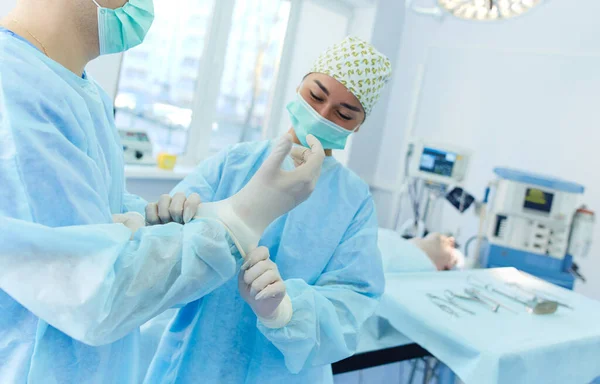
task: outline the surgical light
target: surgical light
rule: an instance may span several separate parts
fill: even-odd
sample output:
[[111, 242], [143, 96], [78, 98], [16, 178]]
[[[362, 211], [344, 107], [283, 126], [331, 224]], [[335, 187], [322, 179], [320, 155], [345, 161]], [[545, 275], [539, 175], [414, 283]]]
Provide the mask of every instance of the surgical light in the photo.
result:
[[540, 4], [543, 0], [438, 0], [439, 6], [456, 17], [467, 20], [478, 20], [482, 21], [491, 20], [506, 19], [521, 15], [536, 6]]

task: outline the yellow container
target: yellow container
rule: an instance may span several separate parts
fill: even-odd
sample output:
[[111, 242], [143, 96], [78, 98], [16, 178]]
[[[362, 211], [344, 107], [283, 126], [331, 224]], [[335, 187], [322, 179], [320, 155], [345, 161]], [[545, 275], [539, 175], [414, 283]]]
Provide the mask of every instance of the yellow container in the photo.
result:
[[158, 166], [160, 168], [166, 170], [173, 170], [175, 166], [177, 158], [177, 156], [166, 153], [159, 153], [157, 160]]

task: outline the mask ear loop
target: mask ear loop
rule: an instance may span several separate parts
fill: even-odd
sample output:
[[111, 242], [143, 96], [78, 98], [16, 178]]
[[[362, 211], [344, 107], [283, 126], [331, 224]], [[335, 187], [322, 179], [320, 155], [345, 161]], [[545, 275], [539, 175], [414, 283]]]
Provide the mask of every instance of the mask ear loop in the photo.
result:
[[97, 0], [92, 0], [92, 2], [99, 8], [103, 8], [98, 4]]

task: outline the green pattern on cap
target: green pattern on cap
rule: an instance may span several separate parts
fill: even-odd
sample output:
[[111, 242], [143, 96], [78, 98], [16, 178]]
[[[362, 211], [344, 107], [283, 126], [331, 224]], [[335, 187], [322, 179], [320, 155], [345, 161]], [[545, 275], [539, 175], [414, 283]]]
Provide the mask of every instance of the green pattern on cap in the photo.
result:
[[319, 57], [312, 68], [310, 73], [321, 73], [331, 76], [345, 86], [351, 93], [355, 95], [362, 105], [367, 115], [371, 112], [380, 97], [385, 84], [390, 80], [392, 69], [389, 59], [379, 52], [370, 44], [355, 37], [348, 37], [341, 42], [331, 47]]

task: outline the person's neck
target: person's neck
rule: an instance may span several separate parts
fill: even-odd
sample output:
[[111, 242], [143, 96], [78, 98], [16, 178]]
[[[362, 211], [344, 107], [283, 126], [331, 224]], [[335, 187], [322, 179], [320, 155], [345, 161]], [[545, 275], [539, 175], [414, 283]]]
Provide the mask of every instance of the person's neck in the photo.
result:
[[[302, 145], [299, 140], [296, 134], [295, 133], [294, 128], [290, 128], [288, 132], [288, 133], [292, 135], [293, 142], [298, 145]], [[325, 155], [330, 157], [331, 155], [332, 157], [332, 150], [330, 149], [325, 149]]]
[[0, 21], [1, 25], [28, 41], [49, 57], [77, 75], [82, 76], [86, 65], [90, 60], [91, 56], [73, 21], [62, 16], [60, 12], [49, 11], [44, 7], [44, 15], [34, 11], [17, 8]]

